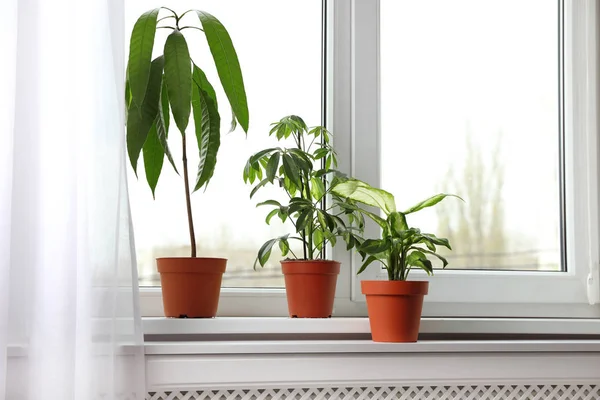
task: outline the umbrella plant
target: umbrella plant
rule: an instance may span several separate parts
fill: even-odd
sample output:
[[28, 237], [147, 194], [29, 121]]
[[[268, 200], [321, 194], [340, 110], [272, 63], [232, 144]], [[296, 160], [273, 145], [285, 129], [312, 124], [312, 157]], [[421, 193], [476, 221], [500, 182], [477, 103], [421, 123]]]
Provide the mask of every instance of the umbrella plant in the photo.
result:
[[[135, 24], [131, 36], [126, 85], [127, 127], [127, 146], [129, 159], [136, 174], [139, 156], [142, 152], [147, 181], [154, 196], [156, 187], [161, 173], [165, 156], [174, 169], [179, 173], [168, 146], [168, 138], [171, 112], [175, 124], [182, 136], [182, 147], [183, 175], [192, 257], [196, 257], [196, 245], [190, 197], [191, 192], [207, 186], [215, 169], [220, 142], [221, 119], [214, 87], [209, 81], [204, 71], [190, 56], [185, 34], [198, 34], [205, 37], [223, 90], [227, 96], [232, 112], [232, 130], [239, 124], [246, 133], [248, 129], [249, 117], [245, 88], [238, 58], [229, 34], [219, 20], [205, 11], [189, 10], [181, 14], [165, 7], [153, 9], [141, 15]], [[187, 155], [187, 129], [192, 114], [200, 159], [194, 183], [190, 188]], [[170, 32], [158, 56], [152, 59], [155, 46], [155, 35], [158, 29], [166, 29]], [[182, 18], [187, 15], [189, 23], [182, 23]]]
[[[272, 207], [266, 217], [267, 225], [277, 215], [282, 222], [291, 221], [295, 229], [295, 235], [286, 235], [268, 240], [260, 248], [255, 264], [265, 265], [269, 258], [274, 245], [278, 244], [284, 257], [290, 254], [294, 259], [307, 260], [323, 259], [325, 244], [330, 243], [334, 246], [338, 237], [346, 237], [354, 230], [346, 224], [342, 217], [346, 212], [340, 211], [336, 204], [340, 199], [326, 186], [327, 178], [331, 178], [333, 183], [345, 179], [344, 175], [335, 169], [337, 165], [337, 156], [331, 144], [331, 133], [321, 126], [309, 128], [301, 117], [290, 115], [273, 124], [269, 134], [274, 135], [280, 141], [292, 138], [294, 146], [288, 148], [278, 147], [269, 148], [258, 152], [250, 157], [246, 163], [243, 175], [244, 181], [254, 185], [250, 195], [251, 199], [263, 186], [274, 184], [283, 190], [289, 200], [286, 205], [276, 200], [266, 200], [256, 205]], [[301, 242], [303, 253], [295, 254], [291, 249], [290, 240]], [[324, 207], [327, 196], [333, 196], [332, 203]], [[363, 222], [362, 215], [356, 214], [357, 218]]]
[[[381, 237], [374, 239], [357, 238], [358, 243], [356, 249], [362, 257], [363, 263], [358, 273], [363, 272], [373, 261], [380, 261], [385, 268], [390, 281], [406, 281], [412, 268], [422, 269], [429, 275], [433, 274], [433, 265], [427, 255], [438, 258], [442, 263], [442, 268], [446, 267], [448, 263], [446, 259], [437, 253], [437, 245], [451, 249], [448, 239], [438, 237], [433, 234], [423, 232], [419, 229], [408, 225], [406, 216], [437, 204], [449, 196], [461, 198], [455, 195], [441, 193], [424, 200], [402, 212], [398, 211], [394, 196], [387, 191], [373, 187], [364, 182], [354, 179], [349, 179], [334, 186], [331, 191], [342, 198], [351, 201], [341, 204], [348, 210], [358, 212], [371, 219], [381, 227]], [[355, 203], [361, 203], [367, 206], [375, 207], [380, 209], [384, 217], [359, 206]]]

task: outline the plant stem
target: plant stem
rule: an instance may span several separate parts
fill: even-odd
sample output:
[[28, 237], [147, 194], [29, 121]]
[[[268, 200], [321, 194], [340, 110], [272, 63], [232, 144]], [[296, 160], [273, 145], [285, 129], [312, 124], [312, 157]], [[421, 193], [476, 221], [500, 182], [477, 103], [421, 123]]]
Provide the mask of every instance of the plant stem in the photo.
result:
[[201, 31], [204, 32], [204, 30], [200, 28], [192, 26], [185, 26], [178, 29], [181, 31], [185, 29], [191, 28], [192, 29], [196, 29]]
[[191, 257], [196, 257], [196, 244], [192, 213], [190, 191], [188, 175], [187, 155], [186, 150], [186, 136], [184, 133], [182, 136], [182, 153], [184, 177], [185, 190], [186, 198], [186, 203], [188, 219], [189, 231], [190, 235], [191, 253]]

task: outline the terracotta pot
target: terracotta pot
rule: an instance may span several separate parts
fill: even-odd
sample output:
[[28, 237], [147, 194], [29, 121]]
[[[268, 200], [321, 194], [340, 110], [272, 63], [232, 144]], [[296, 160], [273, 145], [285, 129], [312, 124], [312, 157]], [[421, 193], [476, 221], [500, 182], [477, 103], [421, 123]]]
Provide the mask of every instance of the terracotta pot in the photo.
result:
[[162, 292], [164, 312], [166, 317], [193, 318], [210, 318], [215, 317], [217, 311], [221, 285], [222, 275], [225, 271], [227, 259], [211, 258], [171, 257], [173, 258], [157, 258], [157, 266], [161, 279]]
[[429, 282], [425, 281], [372, 281], [366, 280], [361, 282], [362, 293], [366, 295], [367, 306], [373, 342], [416, 342], [418, 338], [424, 296], [428, 293]]
[[340, 263], [335, 261], [325, 260], [287, 260], [281, 261], [282, 271], [284, 275], [288, 307], [290, 317], [307, 318], [326, 318], [331, 317], [333, 309], [337, 279], [340, 269]]

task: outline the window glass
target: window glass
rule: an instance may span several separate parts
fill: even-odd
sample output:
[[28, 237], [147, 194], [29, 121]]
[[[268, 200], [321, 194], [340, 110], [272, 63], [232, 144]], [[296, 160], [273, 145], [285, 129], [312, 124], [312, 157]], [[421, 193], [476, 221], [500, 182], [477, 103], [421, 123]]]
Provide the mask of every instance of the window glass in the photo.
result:
[[382, 187], [394, 193], [400, 207], [407, 207], [437, 192], [455, 193], [464, 198], [465, 203], [452, 199], [445, 200], [437, 207], [409, 216], [409, 224], [450, 239], [454, 251], [447, 252], [450, 268], [561, 271], [559, 131], [559, 67], [558, 10], [557, 1], [539, 0], [498, 0], [494, 1], [462, 0], [444, 1], [381, 0], [381, 167]]
[[[270, 123], [290, 114], [301, 115], [309, 125], [321, 125], [321, 2], [297, 0], [262, 0], [258, 2], [243, 0], [207, 0], [203, 1], [181, 0], [174, 5], [176, 13], [199, 8], [212, 14], [224, 24], [231, 36], [240, 60], [249, 104], [250, 128], [246, 138], [241, 128], [228, 134], [230, 115], [229, 105], [219, 83], [215, 67], [202, 32], [192, 29], [184, 30], [192, 58], [205, 72], [217, 90], [222, 122], [222, 137], [215, 174], [206, 191], [201, 190], [191, 195], [199, 256], [223, 257], [229, 259], [223, 282], [224, 287], [283, 287], [283, 280], [275, 248], [269, 265], [255, 272], [252, 268], [257, 251], [265, 240], [291, 231], [292, 225], [284, 225], [274, 217], [269, 227], [265, 222], [266, 210], [254, 206], [260, 201], [270, 198], [279, 199], [280, 193], [275, 189], [264, 189], [253, 200], [249, 199], [251, 187], [243, 183], [242, 174], [246, 159], [257, 151], [280, 144], [268, 135]], [[183, 181], [165, 161], [154, 200], [145, 178], [141, 159], [137, 177], [129, 170], [129, 184], [140, 281], [142, 285], [160, 285], [154, 258], [164, 256], [188, 256], [190, 252]], [[141, 0], [127, 0], [126, 5], [126, 28], [129, 35], [137, 18], [144, 12], [158, 5]], [[191, 177], [195, 176], [198, 157], [193, 126], [191, 122], [188, 134], [188, 155]], [[181, 136], [173, 125], [170, 131], [170, 149], [181, 167]], [[169, 29], [158, 29], [154, 53], [162, 51]], [[184, 17], [189, 25], [198, 26], [199, 21], [193, 12]], [[159, 16], [169, 15], [165, 10]], [[126, 51], [130, 40], [127, 36]], [[168, 24], [168, 19], [159, 24]]]

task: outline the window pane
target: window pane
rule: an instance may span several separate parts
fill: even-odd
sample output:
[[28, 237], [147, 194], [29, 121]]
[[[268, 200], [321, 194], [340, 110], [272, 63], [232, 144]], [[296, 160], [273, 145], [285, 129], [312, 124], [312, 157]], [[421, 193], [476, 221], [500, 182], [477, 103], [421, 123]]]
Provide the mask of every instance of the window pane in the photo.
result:
[[[262, 0], [258, 2], [243, 0], [207, 0], [203, 1], [183, 0], [176, 3], [178, 13], [199, 7], [217, 17], [229, 31], [240, 59], [249, 102], [250, 128], [246, 139], [241, 128], [229, 134], [230, 109], [223, 91], [217, 90], [222, 122], [222, 135], [216, 171], [205, 193], [202, 189], [191, 196], [199, 256], [227, 257], [228, 263], [223, 283], [224, 287], [283, 287], [283, 280], [279, 265], [280, 255], [274, 250], [269, 265], [255, 272], [252, 268], [257, 251], [265, 240], [289, 232], [293, 227], [283, 224], [274, 217], [270, 226], [265, 224], [266, 210], [254, 207], [257, 202], [270, 198], [277, 199], [280, 194], [277, 190], [264, 189], [261, 194], [249, 199], [251, 187], [243, 183], [242, 174], [246, 159], [255, 152], [278, 144], [276, 139], [268, 137], [269, 124], [288, 114], [301, 115], [309, 125], [319, 125], [321, 116], [321, 2], [297, 0]], [[165, 161], [154, 200], [146, 182], [141, 159], [137, 178], [129, 168], [130, 195], [141, 285], [160, 285], [154, 258], [164, 256], [188, 256], [190, 251], [183, 181]], [[193, 59], [206, 73], [215, 88], [219, 88], [218, 77], [202, 32], [189, 29], [184, 31]], [[128, 0], [126, 12], [127, 32], [131, 31], [136, 20], [145, 11], [155, 6], [143, 0]], [[198, 158], [192, 123], [188, 129], [188, 155], [191, 177], [195, 176], [195, 168]], [[181, 172], [181, 139], [173, 125], [170, 132], [171, 150]], [[157, 34], [155, 53], [162, 50], [168, 30], [160, 29]], [[196, 14], [188, 13], [186, 25], [198, 25]]]
[[479, 1], [473, 0], [433, 1], [381, 0], [381, 116], [382, 187], [394, 193], [402, 209], [438, 192], [454, 193], [464, 197], [466, 204], [454, 199], [444, 200], [439, 206], [409, 216], [409, 224], [450, 239], [454, 252], [447, 252], [451, 268], [531, 270], [560, 270], [559, 124], [558, 11], [557, 2], [542, 0]]

